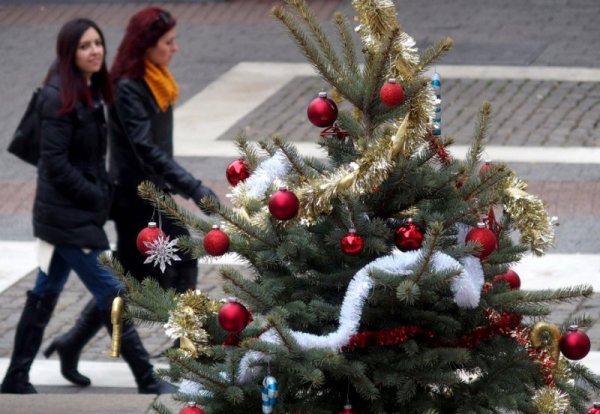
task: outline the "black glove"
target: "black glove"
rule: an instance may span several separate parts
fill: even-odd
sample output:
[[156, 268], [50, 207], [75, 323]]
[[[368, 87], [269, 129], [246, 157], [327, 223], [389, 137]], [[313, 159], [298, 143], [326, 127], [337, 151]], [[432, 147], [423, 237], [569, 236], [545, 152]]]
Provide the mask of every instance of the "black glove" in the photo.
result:
[[[210, 188], [200, 184], [195, 190], [193, 196], [193, 198], [197, 204], [201, 205], [200, 202], [204, 197], [211, 197], [217, 201], [218, 203], [219, 199], [217, 195]], [[201, 207], [200, 207], [203, 212], [207, 215], [211, 215], [211, 212]]]

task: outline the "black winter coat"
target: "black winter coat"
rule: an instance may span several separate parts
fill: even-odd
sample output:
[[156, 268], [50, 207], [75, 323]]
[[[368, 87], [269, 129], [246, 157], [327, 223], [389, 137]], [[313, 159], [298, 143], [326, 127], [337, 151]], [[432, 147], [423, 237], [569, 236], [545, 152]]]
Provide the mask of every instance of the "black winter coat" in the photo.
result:
[[149, 88], [143, 80], [121, 79], [115, 84], [115, 102], [110, 111], [110, 161], [109, 174], [116, 191], [113, 208], [127, 208], [132, 197], [137, 197], [137, 186], [143, 181], [150, 181], [166, 192], [176, 193], [193, 198], [202, 183], [173, 160], [173, 108], [169, 107], [164, 113], [159, 109]]
[[33, 211], [34, 236], [55, 245], [69, 245], [84, 248], [105, 249], [109, 247], [108, 240], [103, 227], [107, 219], [110, 202], [109, 180], [106, 170], [107, 128], [103, 106], [99, 101], [91, 108], [84, 107], [81, 103], [77, 103], [75, 111], [65, 114], [58, 114], [61, 106], [58, 76], [51, 78], [43, 88], [41, 94], [41, 138], [40, 159], [38, 164], [37, 185]]

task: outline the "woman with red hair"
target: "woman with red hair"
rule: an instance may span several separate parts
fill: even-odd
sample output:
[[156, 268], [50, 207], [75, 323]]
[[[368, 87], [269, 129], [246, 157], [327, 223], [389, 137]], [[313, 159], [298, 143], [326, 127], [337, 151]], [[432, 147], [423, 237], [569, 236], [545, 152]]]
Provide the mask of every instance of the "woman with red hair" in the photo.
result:
[[[150, 181], [167, 193], [176, 193], [199, 202], [205, 196], [217, 198], [213, 191], [195, 178], [173, 159], [173, 106], [178, 95], [178, 85], [168, 68], [172, 58], [178, 49], [176, 38], [176, 20], [166, 11], [157, 7], [147, 7], [131, 17], [116, 55], [111, 71], [115, 92], [115, 102], [110, 111], [110, 165], [109, 174], [114, 186], [114, 193], [111, 219], [115, 221], [117, 236], [116, 257], [127, 271], [140, 281], [147, 277], [154, 277], [163, 288], [172, 288], [179, 292], [196, 288], [198, 270], [196, 260], [186, 254], [182, 254], [182, 259], [162, 272], [151, 264], [144, 264], [146, 257], [136, 249], [136, 239], [139, 232], [148, 225], [155, 213], [153, 207], [137, 195], [137, 186], [143, 181]], [[99, 329], [98, 309], [92, 300], [86, 307], [72, 329], [52, 342], [49, 352], [57, 350], [61, 360], [61, 370], [64, 376], [77, 385], [89, 385], [89, 378], [78, 373], [77, 366], [81, 350]], [[187, 230], [180, 226], [167, 216], [162, 216], [162, 230], [172, 238], [190, 234]], [[146, 359], [146, 350], [140, 350]]]

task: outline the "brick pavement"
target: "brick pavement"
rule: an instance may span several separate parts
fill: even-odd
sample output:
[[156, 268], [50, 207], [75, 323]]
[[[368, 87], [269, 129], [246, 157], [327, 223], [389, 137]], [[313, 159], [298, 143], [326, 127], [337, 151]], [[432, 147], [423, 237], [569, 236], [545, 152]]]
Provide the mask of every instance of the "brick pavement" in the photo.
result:
[[[535, 0], [516, 2], [509, 0], [458, 0], [451, 2], [396, 1], [404, 27], [417, 41], [421, 48], [444, 36], [453, 36], [456, 46], [440, 63], [453, 64], [491, 64], [591, 67], [600, 67], [595, 38], [600, 38], [600, 27], [596, 22], [600, 7], [597, 1]], [[443, 81], [444, 128], [460, 141], [471, 136], [473, 115], [482, 99], [490, 99], [495, 110], [492, 139], [497, 144], [581, 146], [598, 147], [599, 83], [455, 79]], [[179, 19], [180, 50], [173, 67], [182, 91], [182, 103], [215, 80], [222, 73], [240, 61], [268, 61], [301, 62], [303, 58], [277, 24], [267, 14], [274, 1], [258, 0], [229, 1], [171, 4], [166, 5]], [[110, 56], [117, 44], [128, 16], [141, 7], [141, 3], [129, 4], [68, 0], [61, 5], [12, 5], [0, 0], [0, 50], [3, 72], [0, 76], [0, 125], [3, 131], [12, 131], [32, 88], [42, 76], [53, 55], [53, 39], [60, 23], [70, 16], [85, 15], [96, 19], [105, 30]], [[531, 190], [548, 202], [551, 213], [565, 219], [558, 231], [557, 252], [577, 252], [598, 253], [600, 243], [585, 233], [598, 227], [600, 168], [596, 166], [518, 164], [513, 166], [522, 177], [529, 180]], [[322, 84], [316, 77], [294, 79], [273, 102], [267, 102], [221, 137], [227, 139], [241, 129], [257, 136], [267, 136], [278, 131], [297, 141], [307, 140], [313, 132], [304, 118], [306, 101]], [[35, 172], [2, 151], [0, 157], [0, 217], [1, 239], [30, 240], [30, 214]], [[8, 355], [14, 333], [14, 326], [33, 276], [29, 275], [0, 296], [0, 358]], [[48, 329], [45, 341], [68, 328], [89, 296], [73, 276], [59, 302], [59, 308]], [[216, 189], [223, 201], [228, 188], [222, 173], [230, 160], [223, 158], [182, 157], [180, 162]], [[561, 322], [582, 311], [600, 317], [596, 295], [592, 300], [560, 305], [552, 315], [552, 321]], [[144, 342], [152, 354], [169, 344], [159, 327], [141, 327]], [[314, 0], [319, 19], [328, 19], [334, 9], [339, 8], [348, 16], [353, 16], [348, 1]], [[101, 333], [84, 351], [83, 358], [91, 360], [105, 359], [109, 340]], [[201, 288], [220, 296], [214, 267], [204, 265], [201, 270]], [[600, 325], [591, 332], [595, 349], [600, 350], [600, 330]], [[0, 136], [0, 148], [6, 148], [8, 133]]]

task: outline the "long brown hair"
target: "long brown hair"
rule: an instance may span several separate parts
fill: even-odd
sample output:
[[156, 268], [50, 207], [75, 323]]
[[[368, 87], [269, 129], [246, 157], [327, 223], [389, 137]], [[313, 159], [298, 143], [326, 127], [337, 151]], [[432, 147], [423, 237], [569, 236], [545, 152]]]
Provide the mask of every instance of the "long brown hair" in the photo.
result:
[[144, 64], [146, 52], [149, 48], [155, 46], [160, 38], [176, 25], [176, 20], [169, 12], [157, 7], [147, 7], [132, 16], [129, 21], [123, 38], [120, 44], [111, 69], [111, 75], [114, 82], [121, 78], [127, 78], [138, 79], [143, 78], [145, 68]]
[[[76, 18], [65, 23], [60, 30], [57, 38], [56, 49], [57, 58], [50, 68], [43, 83], [47, 83], [52, 76], [58, 75], [61, 101], [60, 113], [65, 113], [73, 111], [78, 101], [89, 107], [93, 102], [93, 98], [101, 98], [110, 105], [113, 101], [112, 86], [106, 64], [106, 43], [103, 33], [96, 23], [86, 18]], [[99, 33], [104, 49], [104, 56], [102, 65], [99, 71], [93, 74], [91, 78], [91, 86], [88, 87], [86, 80], [76, 63], [76, 57], [81, 37], [89, 28], [93, 28]]]

